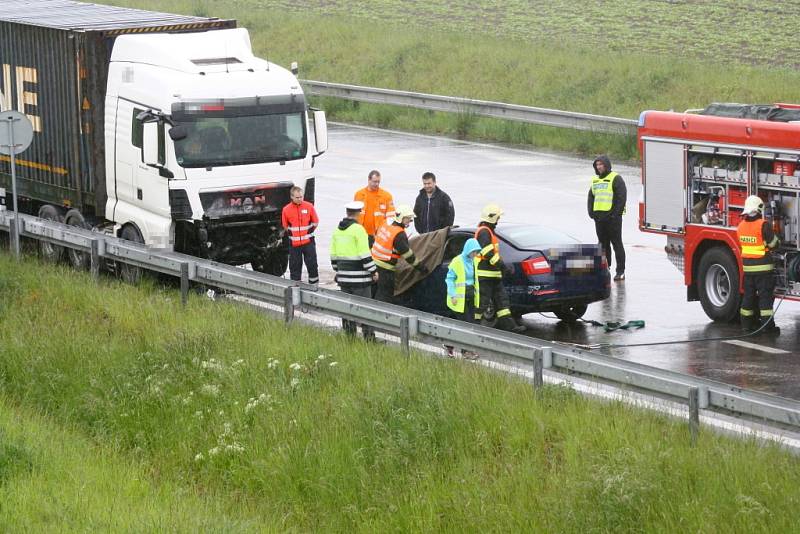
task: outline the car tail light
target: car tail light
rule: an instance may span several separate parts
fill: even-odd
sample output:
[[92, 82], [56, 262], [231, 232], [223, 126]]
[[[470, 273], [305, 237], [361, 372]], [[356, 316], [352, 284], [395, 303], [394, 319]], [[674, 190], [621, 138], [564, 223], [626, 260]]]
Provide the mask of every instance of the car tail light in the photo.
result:
[[607, 259], [605, 255], [601, 255], [601, 260], [600, 265], [601, 269], [608, 269], [608, 264]]
[[547, 259], [541, 256], [538, 256], [529, 258], [521, 262], [522, 269], [525, 274], [529, 276], [536, 275], [547, 274], [551, 272], [551, 268]]

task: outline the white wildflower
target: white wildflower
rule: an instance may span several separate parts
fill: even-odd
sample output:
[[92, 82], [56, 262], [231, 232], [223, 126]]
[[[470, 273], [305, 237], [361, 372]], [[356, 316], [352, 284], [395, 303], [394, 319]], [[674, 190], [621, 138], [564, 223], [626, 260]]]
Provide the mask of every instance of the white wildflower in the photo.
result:
[[245, 450], [243, 446], [237, 442], [233, 442], [232, 444], [229, 444], [225, 446], [225, 450], [229, 452], [237, 453], [241, 453]]
[[290, 385], [293, 389], [294, 388], [299, 385], [300, 381], [300, 379], [295, 377], [296, 378], [292, 378]]
[[203, 460], [204, 459], [204, 455], [201, 453], [199, 453], [195, 455], [194, 460], [195, 462], [199, 462]]
[[214, 384], [205, 384], [200, 389], [201, 393], [207, 396], [218, 396], [220, 392], [219, 386]]
[[333, 361], [329, 363], [329, 367], [334, 367], [338, 365], [338, 363], [337, 361]]
[[298, 371], [302, 369], [303, 367], [300, 363], [294, 362], [296, 363], [292, 363], [289, 367], [291, 370]]
[[217, 455], [220, 451], [219, 447], [214, 447], [210, 449], [209, 449], [208, 453], [210, 457], [213, 456]]
[[280, 361], [276, 359], [270, 358], [267, 363], [267, 367], [270, 369], [275, 369], [280, 363]]
[[200, 366], [204, 369], [208, 369], [219, 372], [224, 369], [224, 365], [219, 361], [213, 358], [202, 361]]
[[194, 413], [194, 417], [195, 417], [199, 419], [203, 418], [204, 414], [203, 411], [199, 410]]
[[326, 359], [326, 356], [323, 354], [319, 354], [317, 358], [318, 361], [321, 361]]

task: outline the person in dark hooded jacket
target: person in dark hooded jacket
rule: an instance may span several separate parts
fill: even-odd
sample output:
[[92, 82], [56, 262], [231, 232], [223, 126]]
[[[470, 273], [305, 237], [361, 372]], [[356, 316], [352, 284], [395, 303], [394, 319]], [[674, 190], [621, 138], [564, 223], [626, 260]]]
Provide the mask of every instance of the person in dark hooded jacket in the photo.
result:
[[620, 175], [611, 171], [611, 162], [607, 156], [601, 154], [593, 162], [593, 166], [596, 173], [592, 180], [588, 195], [587, 206], [589, 217], [595, 221], [596, 234], [606, 256], [607, 262], [610, 270], [612, 263], [611, 246], [613, 246], [616, 263], [616, 273], [614, 281], [625, 281], [625, 253], [622, 238], [622, 217], [625, 212], [627, 193], [625, 182]]
[[455, 214], [453, 203], [450, 197], [436, 185], [436, 176], [431, 172], [425, 172], [422, 176], [423, 188], [416, 199], [414, 209], [415, 217], [414, 222], [416, 231], [421, 234], [441, 229], [453, 225]]

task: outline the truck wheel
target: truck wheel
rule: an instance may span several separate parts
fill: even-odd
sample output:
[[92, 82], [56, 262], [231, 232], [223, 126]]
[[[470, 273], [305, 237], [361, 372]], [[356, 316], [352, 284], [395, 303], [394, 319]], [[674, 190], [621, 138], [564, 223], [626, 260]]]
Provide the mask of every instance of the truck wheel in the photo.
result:
[[705, 252], [699, 261], [697, 281], [698, 293], [703, 309], [707, 316], [716, 322], [732, 322], [738, 317], [740, 304], [739, 283], [739, 271], [737, 263], [733, 255], [721, 247], [714, 247]]
[[554, 314], [562, 321], [569, 323], [575, 323], [587, 312], [587, 304], [577, 304], [579, 305], [567, 306], [554, 311]]
[[[89, 253], [84, 252], [78, 249], [67, 248], [67, 260], [72, 267], [77, 270], [88, 270], [90, 266], [91, 257]], [[76, 209], [70, 209], [65, 216], [65, 223], [69, 225], [85, 229], [91, 229], [90, 225], [86, 223], [84, 218], [80, 211]]]
[[252, 266], [255, 271], [280, 277], [284, 275], [288, 267], [288, 251], [282, 247], [260, 257], [259, 260], [252, 262]]
[[[56, 263], [60, 262], [64, 254], [64, 247], [53, 244], [40, 239], [39, 244], [39, 254], [42, 259], [49, 263]], [[39, 209], [38, 217], [42, 219], [59, 222], [62, 222], [62, 218], [60, 212], [55, 206], [49, 205], [44, 205]]]
[[[137, 285], [141, 280], [143, 273], [143, 268], [125, 263], [120, 263], [119, 271], [121, 279], [127, 283], [133, 285]], [[143, 237], [138, 229], [133, 224], [126, 224], [121, 231], [120, 238], [137, 243], [144, 243]]]

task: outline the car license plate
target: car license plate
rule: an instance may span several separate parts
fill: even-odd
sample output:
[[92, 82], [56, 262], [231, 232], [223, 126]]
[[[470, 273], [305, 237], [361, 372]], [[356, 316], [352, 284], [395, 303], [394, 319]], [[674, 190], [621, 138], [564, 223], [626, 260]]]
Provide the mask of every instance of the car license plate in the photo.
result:
[[585, 270], [594, 268], [594, 258], [572, 258], [566, 260], [566, 265], [568, 270]]

